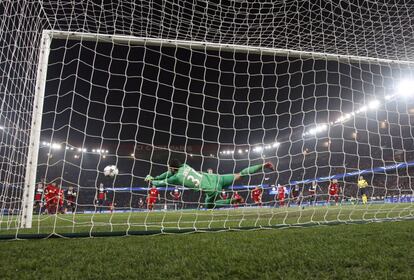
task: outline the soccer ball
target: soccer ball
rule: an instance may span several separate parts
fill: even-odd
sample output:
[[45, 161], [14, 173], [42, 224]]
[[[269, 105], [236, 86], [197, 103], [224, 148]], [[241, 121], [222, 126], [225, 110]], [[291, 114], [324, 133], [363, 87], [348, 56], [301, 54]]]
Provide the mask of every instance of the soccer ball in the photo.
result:
[[106, 176], [113, 177], [117, 175], [118, 175], [119, 171], [117, 167], [114, 165], [109, 165], [104, 168], [104, 175]]

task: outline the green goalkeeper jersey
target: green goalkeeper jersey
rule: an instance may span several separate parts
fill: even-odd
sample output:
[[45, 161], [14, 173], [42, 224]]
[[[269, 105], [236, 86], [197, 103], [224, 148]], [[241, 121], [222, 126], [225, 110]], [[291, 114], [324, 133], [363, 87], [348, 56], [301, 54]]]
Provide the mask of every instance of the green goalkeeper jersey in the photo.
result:
[[[155, 187], [170, 185], [179, 185], [196, 190], [206, 192], [205, 207], [209, 209], [216, 207], [221, 207], [232, 203], [232, 199], [217, 200], [217, 198], [223, 188], [231, 186], [234, 182], [236, 175], [234, 174], [225, 174], [223, 175], [198, 172], [188, 165], [182, 164], [175, 173], [168, 171], [152, 179], [152, 183]], [[269, 168], [273, 169], [273, 164], [259, 164], [257, 165], [251, 166], [244, 169], [237, 175], [238, 177], [251, 175], [267, 166]], [[149, 174], [146, 180], [151, 180], [152, 178]]]
[[156, 187], [168, 185], [168, 184], [184, 186], [196, 190], [201, 190], [205, 192], [216, 192], [221, 190], [223, 186], [219, 183], [220, 175], [198, 172], [188, 165], [182, 164], [177, 171], [178, 172], [173, 173], [170, 171], [164, 173], [154, 178], [152, 182]]

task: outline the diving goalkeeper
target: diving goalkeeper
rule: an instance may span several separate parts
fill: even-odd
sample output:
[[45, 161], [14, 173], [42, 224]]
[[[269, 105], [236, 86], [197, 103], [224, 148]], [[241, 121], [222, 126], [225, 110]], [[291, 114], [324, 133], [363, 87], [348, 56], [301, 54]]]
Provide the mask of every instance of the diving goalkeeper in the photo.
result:
[[155, 177], [155, 178], [149, 175], [144, 180], [155, 186], [164, 186], [170, 184], [177, 185], [181, 185], [194, 190], [201, 191], [206, 193], [205, 203], [205, 207], [209, 209], [216, 207], [220, 207], [232, 204], [232, 197], [224, 200], [216, 200], [218, 199], [223, 188], [231, 186], [233, 182], [245, 176], [253, 174], [266, 168], [270, 170], [274, 170], [273, 164], [269, 162], [262, 164], [251, 166], [242, 170], [240, 173], [223, 175], [198, 172], [188, 165], [182, 163], [176, 159], [171, 159], [169, 162], [169, 171]]

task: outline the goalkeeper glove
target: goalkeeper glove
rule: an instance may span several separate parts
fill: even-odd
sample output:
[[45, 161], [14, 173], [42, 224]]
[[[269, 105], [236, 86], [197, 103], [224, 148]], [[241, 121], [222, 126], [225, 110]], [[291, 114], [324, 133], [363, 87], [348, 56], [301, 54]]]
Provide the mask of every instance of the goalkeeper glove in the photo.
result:
[[153, 180], [155, 178], [151, 177], [153, 176], [147, 175], [145, 179], [146, 182], [149, 182]]

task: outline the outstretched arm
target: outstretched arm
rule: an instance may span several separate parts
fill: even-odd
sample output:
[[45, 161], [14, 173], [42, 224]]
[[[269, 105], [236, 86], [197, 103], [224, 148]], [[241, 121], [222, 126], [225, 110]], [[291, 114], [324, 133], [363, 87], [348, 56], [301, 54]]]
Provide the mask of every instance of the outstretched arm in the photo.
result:
[[157, 187], [167, 186], [165, 185], [169, 184], [167, 182], [167, 180], [153, 180], [155, 181], [151, 181], [151, 184]]
[[174, 174], [170, 171], [166, 171], [168, 172], [165, 172], [160, 175], [155, 177], [154, 180], [163, 180], [172, 176]]
[[[151, 184], [157, 187], [161, 186], [165, 186], [169, 184], [177, 184], [176, 176], [172, 175], [172, 177], [170, 174], [170, 176], [164, 179], [159, 180], [157, 176], [156, 178], [158, 179], [152, 181]], [[164, 175], [163, 173], [162, 175]]]
[[150, 175], [147, 175], [145, 179], [144, 179], [146, 182], [150, 182], [154, 180], [158, 180], [157, 181], [166, 179], [172, 176], [173, 174], [172, 172], [168, 171], [164, 173], [163, 173], [160, 175], [155, 177], [155, 178]]
[[148, 174], [144, 180], [144, 181], [152, 183], [150, 182], [158, 181], [153, 185], [160, 186], [166, 185], [159, 182], [160, 181], [165, 180], [169, 178], [174, 174], [168, 170], [167, 172], [165, 172], [160, 175], [155, 177], [155, 178]]

